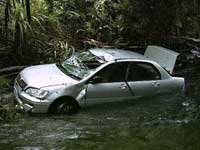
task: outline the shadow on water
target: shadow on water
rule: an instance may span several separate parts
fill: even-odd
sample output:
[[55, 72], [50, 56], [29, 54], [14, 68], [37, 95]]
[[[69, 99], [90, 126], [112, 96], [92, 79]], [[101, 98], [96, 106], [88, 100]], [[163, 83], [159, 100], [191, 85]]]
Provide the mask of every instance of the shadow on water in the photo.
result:
[[[114, 149], [157, 149], [200, 149], [200, 145], [198, 141], [200, 137], [200, 127], [199, 126], [200, 110], [198, 98], [198, 91], [195, 94], [185, 97], [179, 95], [173, 96], [166, 96], [141, 99], [134, 101], [122, 102], [98, 105], [80, 110], [80, 112], [71, 116], [56, 116], [41, 114], [33, 115], [25, 114], [18, 122], [0, 124], [0, 150], [12, 149], [17, 150], [37, 150], [48, 149], [55, 150], [59, 149], [63, 150], [74, 149], [107, 149], [105, 148]], [[200, 89], [195, 85], [199, 79], [197, 73], [195, 73], [195, 79], [191, 81], [196, 91]]]

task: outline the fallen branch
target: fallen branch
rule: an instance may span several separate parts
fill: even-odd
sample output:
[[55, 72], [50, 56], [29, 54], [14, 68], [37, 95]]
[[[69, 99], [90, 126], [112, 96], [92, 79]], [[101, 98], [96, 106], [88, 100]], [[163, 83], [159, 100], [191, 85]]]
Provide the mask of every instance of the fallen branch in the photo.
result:
[[7, 78], [16, 76], [19, 72], [19, 71], [11, 73], [8, 74], [0, 75], [0, 78]]
[[195, 49], [196, 50], [200, 50], [200, 48], [197, 46], [187, 42], [187, 45]]
[[9, 67], [1, 69], [0, 70], [0, 74], [9, 74], [14, 72], [18, 72], [24, 68], [26, 66], [11, 66], [13, 67]]
[[195, 42], [196, 43], [200, 43], [200, 39], [193, 38], [189, 37], [182, 37], [182, 39], [189, 41]]

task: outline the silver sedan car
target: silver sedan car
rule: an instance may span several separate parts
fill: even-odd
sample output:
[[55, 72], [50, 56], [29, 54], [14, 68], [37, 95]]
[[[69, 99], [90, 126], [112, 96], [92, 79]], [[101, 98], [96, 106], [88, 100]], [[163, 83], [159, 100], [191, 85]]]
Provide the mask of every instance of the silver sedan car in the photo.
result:
[[47, 113], [47, 112], [59, 114], [71, 114], [76, 112], [80, 107], [84, 107], [89, 105], [103, 103], [126, 100], [133, 100], [140, 97], [151, 96], [163, 94], [179, 93], [184, 90], [184, 78], [171, 76], [177, 57], [179, 54], [173, 51], [157, 46], [148, 46], [144, 55], [126, 50], [112, 49], [104, 49], [100, 48], [92, 49], [86, 52], [74, 53], [71, 57], [60, 63], [41, 65], [28, 67], [21, 71], [15, 80], [14, 87], [14, 95], [21, 108], [27, 111], [35, 113]]

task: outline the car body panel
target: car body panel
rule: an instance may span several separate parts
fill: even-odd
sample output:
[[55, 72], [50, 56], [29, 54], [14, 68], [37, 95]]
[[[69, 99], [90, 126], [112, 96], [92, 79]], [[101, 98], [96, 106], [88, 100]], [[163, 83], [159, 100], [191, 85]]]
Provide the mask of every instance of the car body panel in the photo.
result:
[[127, 83], [129, 84], [129, 85], [135, 96], [136, 97], [142, 97], [154, 95], [158, 95], [159, 91], [159, 87], [157, 85], [158, 82], [156, 81], [132, 81]]
[[31, 87], [35, 87], [39, 88], [47, 86], [66, 84], [75, 84], [77, 81], [63, 73], [63, 72], [56, 67], [56, 64], [48, 64], [46, 65], [42, 65], [32, 66], [24, 69], [20, 74], [21, 74], [21, 78]]
[[178, 77], [171, 77], [171, 78], [163, 80], [160, 81], [159, 90], [159, 94], [171, 94], [182, 93], [184, 90], [184, 78]]
[[[182, 78], [173, 77], [164, 69], [156, 62], [147, 58], [143, 55], [134, 52], [116, 49], [99, 49], [98, 48], [89, 50], [90, 52], [102, 60], [102, 64], [91, 72], [89, 75], [82, 79], [78, 80], [71, 77], [62, 72], [57, 66], [56, 64], [51, 64], [34, 66], [26, 68], [20, 72], [18, 76], [15, 80], [14, 89], [14, 93], [17, 100], [20, 105], [27, 111], [39, 113], [47, 113], [49, 108], [55, 100], [61, 97], [70, 97], [77, 101], [80, 106], [82, 107], [94, 104], [101, 103], [117, 101], [122, 100], [134, 99], [138, 97], [148, 96], [166, 93], [169, 91], [182, 92], [184, 85], [184, 79]], [[108, 66], [124, 62], [128, 64], [132, 62], [138, 62], [147, 63], [152, 65], [159, 71], [160, 75], [160, 80], [146, 81], [124, 81], [108, 83], [94, 83], [90, 82], [93, 78], [96, 75], [102, 70]], [[26, 93], [26, 89], [31, 87], [36, 88], [42, 90], [48, 91], [47, 96], [43, 99], [39, 99], [29, 95]], [[24, 84], [19, 84], [22, 80]]]
[[48, 100], [44, 100], [42, 101], [39, 99], [32, 97], [24, 92], [22, 88], [20, 87], [16, 81], [15, 79], [14, 88], [14, 94], [17, 102], [19, 103], [20, 107], [26, 111], [36, 113], [45, 113], [47, 112], [50, 105], [50, 101]]
[[159, 95], [174, 94], [183, 92], [183, 82], [184, 82], [181, 77], [181, 80], [183, 81], [177, 82], [177, 79], [170, 78], [168, 79], [163, 80], [145, 81], [129, 82], [129, 84], [135, 95], [137, 97], [154, 96]]
[[100, 103], [103, 103], [116, 101], [127, 100], [133, 98], [132, 94], [127, 85], [126, 82], [118, 82], [114, 83], [106, 83], [88, 84], [87, 90], [86, 101], [87, 106], [88, 105]]

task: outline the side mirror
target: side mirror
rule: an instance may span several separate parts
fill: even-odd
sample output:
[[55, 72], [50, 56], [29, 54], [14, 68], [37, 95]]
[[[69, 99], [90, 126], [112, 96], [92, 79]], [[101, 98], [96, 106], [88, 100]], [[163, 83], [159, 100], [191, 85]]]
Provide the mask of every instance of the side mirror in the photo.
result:
[[95, 76], [88, 82], [92, 84], [100, 83], [102, 81], [102, 77], [98, 76]]

